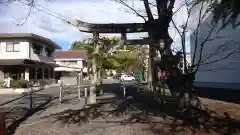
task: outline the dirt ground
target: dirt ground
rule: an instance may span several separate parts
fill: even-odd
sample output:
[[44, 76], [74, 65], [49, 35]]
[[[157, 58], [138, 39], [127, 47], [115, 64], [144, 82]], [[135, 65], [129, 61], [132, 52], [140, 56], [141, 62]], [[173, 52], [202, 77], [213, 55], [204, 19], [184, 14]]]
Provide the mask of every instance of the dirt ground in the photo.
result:
[[[99, 117], [99, 118], [93, 120], [89, 123], [79, 125], [76, 123], [69, 123], [63, 122], [63, 127], [58, 124], [61, 121], [56, 122], [56, 118], [49, 118], [40, 122], [41, 120], [35, 124], [27, 124], [28, 126], [24, 125], [20, 126], [16, 133], [18, 135], [23, 135], [27, 134], [31, 135], [35, 134], [40, 135], [45, 135], [49, 134], [60, 135], [64, 134], [65, 135], [99, 135], [103, 134], [108, 135], [118, 135], [122, 134], [127, 135], [172, 135], [229, 135], [236, 135], [240, 134], [236, 131], [230, 132], [224, 132], [230, 125], [226, 125], [227, 127], [216, 127], [216, 129], [210, 125], [210, 129], [207, 134], [206, 129], [202, 130], [190, 125], [183, 125], [184, 121], [180, 119], [176, 119], [168, 115], [162, 116], [148, 116], [148, 121], [143, 120], [143, 121], [139, 120], [142, 115], [135, 118], [131, 116], [126, 116], [127, 120], [124, 120], [124, 116], [116, 116], [112, 118], [104, 119]], [[214, 100], [201, 98], [201, 100], [208, 112], [217, 112], [209, 114], [214, 117], [221, 118], [225, 119], [227, 114], [233, 120], [240, 120], [240, 104], [229, 103], [221, 101]], [[37, 130], [39, 129], [45, 129], [43, 130]], [[64, 127], [67, 125], [68, 128]]]
[[201, 100], [204, 105], [205, 109], [209, 109], [210, 111], [214, 111], [216, 114], [215, 115], [222, 117], [226, 116], [228, 114], [231, 118], [236, 120], [240, 120], [240, 104], [238, 104], [227, 102], [216, 100], [209, 99], [205, 98], [201, 98]]
[[[227, 102], [209, 99], [204, 98], [200, 98], [204, 106], [204, 109], [207, 111], [210, 116], [206, 122], [202, 122], [207, 124], [199, 124], [200, 128], [193, 127], [190, 123], [189, 125], [185, 125], [183, 120], [177, 119], [179, 120], [171, 120], [171, 118], [157, 117], [152, 117], [152, 121], [150, 123], [152, 130], [159, 133], [163, 132], [167, 132], [167, 134], [186, 135], [193, 135], [191, 134], [200, 135], [240, 135], [240, 127], [239, 123], [240, 117], [240, 104], [231, 103]], [[215, 121], [210, 124], [207, 123], [211, 123], [208, 121]], [[211, 119], [216, 119], [214, 120]]]

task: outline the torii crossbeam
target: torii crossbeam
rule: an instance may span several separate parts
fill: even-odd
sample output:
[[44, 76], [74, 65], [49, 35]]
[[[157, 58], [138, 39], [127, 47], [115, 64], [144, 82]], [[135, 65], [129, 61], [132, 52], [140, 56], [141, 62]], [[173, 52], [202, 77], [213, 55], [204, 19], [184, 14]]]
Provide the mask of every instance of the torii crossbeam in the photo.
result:
[[121, 42], [124, 43], [126, 45], [130, 45], [137, 44], [142, 45], [151, 43], [150, 42], [150, 40], [146, 39], [139, 39], [127, 40], [126, 35], [126, 33], [132, 33], [147, 32], [146, 28], [144, 23], [124, 23], [114, 24], [116, 23], [100, 24], [90, 23], [78, 20], [77, 21], [77, 25], [80, 31], [88, 33], [97, 33], [97, 35], [100, 33], [121, 33], [121, 39], [125, 41]]
[[77, 25], [80, 31], [90, 33], [98, 32], [99, 33], [132, 33], [147, 32], [145, 28], [145, 24], [143, 23], [123, 23], [117, 24], [113, 23], [103, 24], [98, 24], [90, 23], [78, 20], [77, 21]]

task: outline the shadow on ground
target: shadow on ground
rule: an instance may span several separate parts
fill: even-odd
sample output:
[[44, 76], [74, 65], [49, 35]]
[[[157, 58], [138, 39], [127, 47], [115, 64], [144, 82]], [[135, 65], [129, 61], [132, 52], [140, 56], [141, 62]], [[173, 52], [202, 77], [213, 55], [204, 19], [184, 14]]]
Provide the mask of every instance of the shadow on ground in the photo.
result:
[[[45, 100], [37, 104], [33, 105], [33, 108], [31, 109], [24, 107], [26, 108], [16, 106], [16, 107], [11, 110], [9, 110], [11, 111], [7, 114], [10, 115], [10, 113], [15, 113], [17, 109], [18, 110], [25, 110], [20, 112], [22, 113], [20, 113], [16, 114], [18, 115], [16, 119], [11, 122], [12, 123], [8, 125], [7, 130], [4, 134], [1, 135], [14, 135], [14, 134], [16, 130], [19, 126], [20, 124], [33, 115], [37, 112], [42, 110], [46, 109], [45, 106], [46, 105], [51, 102], [51, 101], [55, 99], [50, 96], [49, 96], [42, 94], [38, 94], [38, 96], [35, 95], [34, 101], [35, 100], [38, 98], [43, 97], [44, 99]], [[29, 100], [29, 97], [25, 97], [28, 98]], [[20, 104], [22, 103], [20, 102], [19, 102]], [[47, 97], [49, 98], [46, 98]]]
[[105, 86], [107, 92], [111, 92], [116, 94], [117, 96], [116, 100], [92, 105], [80, 110], [67, 110], [63, 112], [53, 115], [56, 119], [56, 121], [60, 121], [65, 124], [77, 124], [81, 125], [90, 121], [99, 120], [101, 124], [106, 123], [132, 124], [137, 123], [148, 124], [150, 129], [143, 129], [146, 130], [150, 130], [157, 134], [171, 134], [169, 135], [177, 134], [181, 134], [198, 133], [205, 134], [209, 133], [226, 134], [230, 135], [233, 134], [239, 134], [240, 128], [240, 122], [232, 118], [226, 112], [224, 117], [218, 116], [216, 112], [211, 111], [207, 109], [203, 110], [192, 108], [183, 113], [176, 111], [177, 102], [167, 101], [172, 97], [165, 98], [166, 100], [165, 104], [161, 104], [156, 100], [153, 93], [142, 90], [138, 91], [136, 87], [130, 86], [127, 87], [127, 96], [133, 97], [124, 102], [121, 100], [119, 100], [122, 96], [118, 86]]

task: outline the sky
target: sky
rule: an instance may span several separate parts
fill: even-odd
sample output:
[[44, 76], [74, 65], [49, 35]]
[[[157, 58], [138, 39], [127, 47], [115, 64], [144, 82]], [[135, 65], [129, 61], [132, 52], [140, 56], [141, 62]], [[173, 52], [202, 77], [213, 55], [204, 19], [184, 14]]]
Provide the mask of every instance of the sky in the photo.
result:
[[[6, 0], [0, 0], [0, 33], [32, 33], [40, 35], [48, 38], [52, 40], [58, 44], [64, 49], [70, 49], [72, 42], [86, 38], [91, 36], [91, 34], [81, 32], [74, 26], [66, 23], [66, 21], [70, 21], [70, 22], [75, 24], [76, 20], [80, 20], [92, 23], [129, 23], [144, 22], [143, 19], [130, 12], [130, 10], [122, 5], [112, 0], [37, 0], [29, 15], [30, 8], [26, 4], [26, 0], [20, 0], [13, 2], [10, 4], [1, 4], [1, 2]], [[179, 27], [184, 20], [185, 8], [180, 9], [174, 17]], [[129, 0], [129, 5], [133, 7], [138, 10], [143, 10], [143, 3], [138, 0]], [[180, 39], [176, 32], [176, 30], [171, 28], [170, 31], [171, 35], [174, 39], [177, 45], [179, 45]], [[129, 39], [134, 39], [148, 36], [146, 33], [141, 33], [139, 34], [128, 34], [127, 37]], [[182, 5], [182, 1], [181, 0], [176, 0], [175, 9]], [[111, 34], [106, 36], [120, 36]]]

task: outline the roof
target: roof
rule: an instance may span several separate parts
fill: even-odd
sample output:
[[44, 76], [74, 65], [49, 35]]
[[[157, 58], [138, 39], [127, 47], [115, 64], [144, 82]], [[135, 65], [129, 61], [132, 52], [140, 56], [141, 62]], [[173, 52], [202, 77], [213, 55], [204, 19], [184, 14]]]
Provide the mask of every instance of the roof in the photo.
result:
[[33, 60], [29, 59], [0, 59], [0, 64], [1, 66], [12, 65], [34, 65], [38, 66], [47, 65], [54, 67], [58, 67], [58, 65], [54, 63], [50, 62], [46, 62]]
[[66, 50], [62, 51], [56, 51], [54, 55], [55, 58], [58, 59], [65, 59], [63, 58], [68, 59], [72, 59], [70, 58], [74, 59], [79, 58], [83, 59], [87, 59], [88, 57], [88, 51], [86, 50], [75, 50], [77, 51], [69, 50]]
[[60, 46], [51, 40], [47, 38], [31, 33], [0, 33], [0, 39], [9, 39], [20, 38], [20, 39], [24, 38], [38, 40], [42, 42], [46, 42], [45, 43], [53, 46], [57, 49], [62, 49]]

